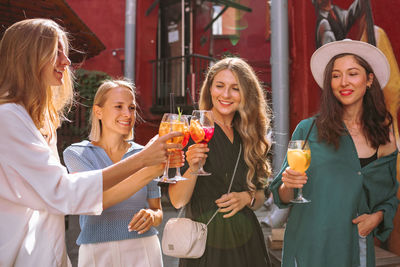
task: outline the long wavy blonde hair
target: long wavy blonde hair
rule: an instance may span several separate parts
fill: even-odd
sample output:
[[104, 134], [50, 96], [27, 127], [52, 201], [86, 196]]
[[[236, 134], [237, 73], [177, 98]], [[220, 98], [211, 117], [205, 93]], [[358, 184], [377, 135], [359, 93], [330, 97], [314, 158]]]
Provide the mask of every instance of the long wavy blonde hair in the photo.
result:
[[[99, 141], [102, 133], [102, 125], [100, 120], [96, 116], [94, 110], [94, 106], [96, 105], [100, 107], [103, 107], [107, 99], [109, 91], [114, 88], [121, 87], [127, 88], [131, 92], [136, 106], [137, 106], [135, 92], [135, 88], [134, 83], [127, 79], [121, 79], [119, 80], [106, 80], [102, 82], [97, 91], [94, 98], [91, 114], [90, 120], [91, 128], [89, 136], [89, 141]], [[125, 140], [133, 140], [133, 129], [131, 129], [130, 133], [125, 136]], [[136, 114], [135, 117], [136, 119]]]
[[23, 105], [31, 117], [34, 123], [39, 130], [46, 129], [50, 131], [45, 134], [55, 135], [55, 131], [60, 125], [60, 119], [64, 114], [65, 107], [72, 102], [73, 94], [73, 88], [72, 75], [68, 67], [64, 70], [63, 77], [64, 83], [60, 86], [47, 86], [42, 77], [45, 66], [50, 62], [54, 65], [57, 59], [58, 43], [60, 38], [65, 46], [66, 54], [68, 57], [69, 44], [67, 34], [58, 24], [51, 20], [47, 19], [27, 19], [16, 23], [9, 27], [5, 32], [0, 44], [0, 104], [7, 103], [15, 103]]
[[256, 184], [260, 183], [264, 185], [271, 172], [270, 164], [267, 159], [267, 154], [270, 146], [267, 140], [267, 132], [270, 126], [270, 120], [271, 112], [266, 102], [264, 92], [260, 83], [252, 67], [246, 63], [243, 59], [227, 57], [219, 61], [210, 68], [203, 83], [200, 94], [199, 109], [211, 110], [213, 106], [210, 89], [212, 85], [214, 78], [218, 72], [228, 69], [234, 74], [238, 82], [241, 99], [238, 110], [235, 115], [233, 121], [233, 125], [240, 135], [243, 143], [244, 151], [244, 160], [249, 168], [246, 179], [249, 190], [256, 190]]

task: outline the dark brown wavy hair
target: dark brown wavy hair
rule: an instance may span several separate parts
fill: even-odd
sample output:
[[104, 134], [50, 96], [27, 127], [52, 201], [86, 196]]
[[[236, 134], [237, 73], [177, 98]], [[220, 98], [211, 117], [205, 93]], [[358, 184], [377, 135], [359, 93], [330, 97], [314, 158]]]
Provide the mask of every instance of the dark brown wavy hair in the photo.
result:
[[363, 108], [361, 117], [362, 129], [365, 136], [370, 145], [374, 148], [378, 148], [380, 145], [388, 143], [390, 140], [389, 134], [393, 119], [391, 115], [386, 108], [385, 103], [384, 96], [379, 83], [375, 76], [371, 67], [365, 60], [358, 56], [353, 54], [339, 54], [332, 58], [325, 68], [323, 90], [320, 103], [320, 112], [316, 119], [316, 124], [318, 128], [318, 136], [319, 140], [334, 145], [336, 149], [339, 147], [339, 140], [340, 136], [344, 135], [346, 131], [343, 121], [343, 106], [339, 100], [334, 96], [331, 85], [332, 73], [334, 63], [336, 59], [350, 55], [354, 57], [357, 63], [365, 69], [367, 77], [370, 73], [374, 74], [373, 80], [371, 86], [367, 89], [363, 99]]

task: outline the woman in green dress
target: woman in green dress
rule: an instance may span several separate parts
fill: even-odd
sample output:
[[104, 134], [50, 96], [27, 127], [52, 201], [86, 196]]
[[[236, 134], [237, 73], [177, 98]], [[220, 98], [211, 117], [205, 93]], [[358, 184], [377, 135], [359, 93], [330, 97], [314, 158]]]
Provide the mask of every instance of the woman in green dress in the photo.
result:
[[[275, 202], [281, 207], [291, 206], [285, 234], [282, 266], [305, 266], [309, 267], [332, 266], [375, 266], [374, 237], [384, 242], [393, 228], [393, 219], [398, 205], [396, 171], [397, 150], [393, 134], [392, 117], [386, 109], [381, 88], [385, 87], [390, 75], [389, 64], [381, 51], [368, 43], [346, 39], [327, 44], [316, 50], [311, 59], [311, 69], [315, 80], [322, 89], [320, 112], [317, 116], [301, 121], [293, 133], [292, 140], [304, 140], [310, 128], [309, 143], [311, 151], [311, 164], [306, 173], [299, 173], [289, 168], [286, 160], [271, 186]], [[303, 195], [312, 202], [304, 204], [291, 204], [290, 200], [294, 198], [298, 188], [303, 188]]]

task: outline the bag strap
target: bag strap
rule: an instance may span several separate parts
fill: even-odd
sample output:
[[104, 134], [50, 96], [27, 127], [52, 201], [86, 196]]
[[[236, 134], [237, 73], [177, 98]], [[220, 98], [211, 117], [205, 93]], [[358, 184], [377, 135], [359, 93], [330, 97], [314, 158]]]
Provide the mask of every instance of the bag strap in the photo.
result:
[[[239, 152], [238, 155], [235, 166], [231, 180], [227, 193], [229, 194], [231, 190], [233, 182], [236, 172], [238, 164], [241, 154], [242, 148], [242, 144], [240, 144]], [[216, 215], [219, 212], [220, 208], [218, 208], [211, 217], [206, 224], [208, 227], [208, 225]], [[181, 214], [186, 206], [186, 205], [183, 207], [182, 207], [178, 215], [178, 218], [181, 217]]]
[[[231, 180], [228, 190], [227, 194], [229, 194], [231, 190], [233, 182], [236, 172], [238, 164], [241, 154], [242, 149], [242, 145], [240, 143], [240, 146], [238, 156], [236, 162], [236, 163], [233, 174]], [[208, 225], [213, 219], [219, 211], [220, 209], [219, 207], [214, 213], [206, 224], [208, 227]]]

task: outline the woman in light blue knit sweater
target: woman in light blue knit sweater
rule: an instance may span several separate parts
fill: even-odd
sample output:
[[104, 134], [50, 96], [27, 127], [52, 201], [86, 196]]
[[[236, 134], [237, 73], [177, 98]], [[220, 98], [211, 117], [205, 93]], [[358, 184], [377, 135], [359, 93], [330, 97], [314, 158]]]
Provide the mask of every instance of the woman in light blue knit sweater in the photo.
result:
[[[100, 216], [80, 215], [80, 222], [81, 232], [76, 243], [80, 246], [79, 251], [78, 266], [125, 266], [157, 267], [162, 266], [162, 256], [157, 231], [154, 227], [160, 224], [163, 216], [160, 199], [161, 194], [156, 182], [152, 181], [130, 198], [103, 211]], [[133, 137], [133, 129], [136, 117], [136, 104], [133, 84], [123, 80], [104, 81], [96, 93], [92, 110], [90, 140], [73, 144], [64, 151], [64, 160], [70, 172], [78, 172], [104, 168], [129, 156], [140, 151], [143, 147], [131, 141]]]

